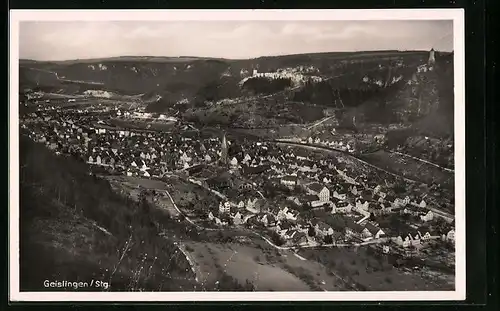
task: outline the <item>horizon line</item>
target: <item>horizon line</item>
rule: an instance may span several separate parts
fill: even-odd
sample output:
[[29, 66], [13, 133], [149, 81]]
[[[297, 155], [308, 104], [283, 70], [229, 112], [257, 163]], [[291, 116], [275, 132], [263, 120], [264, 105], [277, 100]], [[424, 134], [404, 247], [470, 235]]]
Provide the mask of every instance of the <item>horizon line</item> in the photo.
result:
[[[369, 53], [376, 52], [374, 53], [387, 52], [429, 52], [430, 50], [423, 49], [419, 50], [410, 50], [388, 49], [382, 49], [380, 50], [369, 50], [347, 51], [314, 52], [297, 53], [289, 54], [283, 54], [263, 55], [254, 57], [246, 58], [232, 58], [209, 56], [199, 56], [187, 55], [173, 56], [145, 55], [125, 55], [109, 56], [86, 58], [67, 59], [57, 60], [47, 60], [35, 59], [19, 58], [19, 61], [48, 62], [61, 62], [84, 61], [88, 61], [105, 59], [130, 58], [136, 57], [137, 58], [168, 58], [172, 59], [179, 58], [192, 58], [201, 59], [224, 60], [233, 61], [252, 60], [256, 60], [261, 58], [272, 57], [277, 57], [296, 56], [314, 54], [325, 54], [342, 53], [346, 54], [351, 53]], [[449, 51], [443, 51], [434, 49], [435, 52], [442, 53], [453, 53], [453, 50]]]

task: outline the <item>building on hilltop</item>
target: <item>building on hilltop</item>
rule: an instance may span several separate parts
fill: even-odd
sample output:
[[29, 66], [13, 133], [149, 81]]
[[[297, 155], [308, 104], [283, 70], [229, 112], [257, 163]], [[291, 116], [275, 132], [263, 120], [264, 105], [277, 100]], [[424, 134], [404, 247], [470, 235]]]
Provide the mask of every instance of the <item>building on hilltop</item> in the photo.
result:
[[428, 65], [431, 66], [433, 66], [435, 63], [435, 50], [432, 48], [429, 53]]

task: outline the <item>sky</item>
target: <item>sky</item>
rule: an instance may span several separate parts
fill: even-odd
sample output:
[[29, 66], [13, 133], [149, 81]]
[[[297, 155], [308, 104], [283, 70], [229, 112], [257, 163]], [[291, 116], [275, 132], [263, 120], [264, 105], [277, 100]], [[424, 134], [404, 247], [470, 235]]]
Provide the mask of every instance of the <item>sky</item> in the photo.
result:
[[121, 56], [191, 56], [239, 59], [267, 56], [305, 53], [384, 50], [424, 50], [453, 51], [453, 24], [452, 20], [350, 21], [288, 21], [281, 21], [149, 21], [24, 21], [20, 23], [19, 51], [21, 59], [47, 60], [63, 60], [97, 58]]

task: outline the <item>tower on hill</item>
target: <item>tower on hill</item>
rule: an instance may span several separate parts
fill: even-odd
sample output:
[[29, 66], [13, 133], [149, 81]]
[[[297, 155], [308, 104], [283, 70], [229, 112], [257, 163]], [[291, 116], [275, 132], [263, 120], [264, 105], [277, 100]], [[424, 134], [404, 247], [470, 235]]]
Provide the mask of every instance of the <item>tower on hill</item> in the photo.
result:
[[435, 50], [432, 48], [429, 53], [428, 65], [431, 66], [433, 66], [435, 63]]

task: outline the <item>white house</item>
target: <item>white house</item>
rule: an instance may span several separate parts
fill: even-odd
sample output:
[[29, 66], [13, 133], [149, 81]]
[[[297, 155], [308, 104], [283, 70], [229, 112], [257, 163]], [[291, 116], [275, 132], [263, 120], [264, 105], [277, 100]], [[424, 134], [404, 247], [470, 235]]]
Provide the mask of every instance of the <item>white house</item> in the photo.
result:
[[446, 240], [454, 243], [455, 241], [455, 233], [454, 229], [451, 229], [447, 234], [446, 236]]
[[214, 216], [212, 212], [210, 211], [208, 215], [208, 219], [212, 221], [213, 219], [214, 221]]
[[342, 194], [336, 191], [335, 190], [332, 196], [337, 199], [340, 200], [345, 200], [347, 197], [345, 193], [342, 193]]
[[254, 198], [256, 199], [248, 199], [246, 206], [246, 210], [247, 210], [255, 214], [258, 213], [260, 212], [258, 211], [260, 210], [256, 209], [256, 203], [258, 199]]
[[332, 208], [331, 213], [334, 214], [339, 213], [341, 214], [346, 213], [351, 213], [352, 209], [352, 205], [350, 203], [346, 202], [336, 202], [338, 203], [333, 203], [331, 204]]
[[297, 176], [286, 176], [282, 177], [280, 182], [284, 185], [289, 187], [293, 187], [297, 185], [298, 183], [298, 181]]
[[327, 188], [317, 183], [313, 183], [313, 184], [308, 185], [308, 192], [313, 195], [317, 195], [319, 197], [319, 201], [324, 202], [329, 202], [330, 200], [330, 190]]
[[434, 215], [432, 211], [429, 211], [428, 213], [422, 216], [420, 216], [421, 220], [425, 222], [432, 221], [434, 217]]
[[353, 195], [358, 195], [358, 191], [356, 186], [354, 186], [356, 185], [352, 186], [351, 190], [350, 190]]
[[328, 188], [324, 187], [323, 188], [319, 193], [318, 196], [322, 202], [329, 202], [330, 200], [330, 190]]
[[238, 166], [238, 161], [234, 156], [230, 162], [230, 165], [234, 167]]
[[427, 231], [423, 236], [420, 232], [418, 232], [420, 236], [420, 239], [423, 241], [427, 241], [431, 239], [432, 238], [431, 234]]
[[411, 242], [410, 237], [408, 234], [404, 239], [400, 236], [399, 236], [393, 241], [398, 245], [404, 247], [402, 248], [406, 248], [410, 246], [411, 246]]
[[233, 218], [234, 225], [241, 225], [243, 222], [242, 216], [238, 211]]
[[421, 208], [426, 208], [427, 206], [426, 202], [423, 200], [422, 200], [419, 205]]
[[225, 202], [225, 203], [220, 202], [219, 207], [219, 213], [224, 214], [226, 214], [230, 212], [230, 204], [229, 202]]
[[243, 164], [244, 163], [251, 161], [253, 159], [247, 154], [246, 154], [243, 160]]

